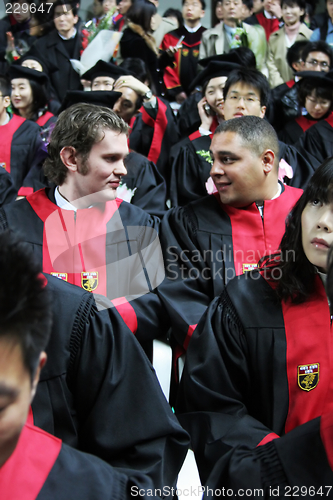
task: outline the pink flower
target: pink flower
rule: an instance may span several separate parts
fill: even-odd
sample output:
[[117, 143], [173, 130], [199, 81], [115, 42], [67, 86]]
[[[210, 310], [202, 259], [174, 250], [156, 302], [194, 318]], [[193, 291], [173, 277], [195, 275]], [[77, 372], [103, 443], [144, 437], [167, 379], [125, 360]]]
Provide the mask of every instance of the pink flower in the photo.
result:
[[281, 159], [279, 163], [279, 173], [278, 177], [280, 181], [284, 182], [284, 177], [291, 179], [293, 178], [293, 170], [291, 166], [283, 159]]
[[205, 184], [206, 189], [208, 194], [212, 194], [218, 192], [218, 190], [217, 190], [213, 180], [210, 176], [207, 180], [207, 182]]

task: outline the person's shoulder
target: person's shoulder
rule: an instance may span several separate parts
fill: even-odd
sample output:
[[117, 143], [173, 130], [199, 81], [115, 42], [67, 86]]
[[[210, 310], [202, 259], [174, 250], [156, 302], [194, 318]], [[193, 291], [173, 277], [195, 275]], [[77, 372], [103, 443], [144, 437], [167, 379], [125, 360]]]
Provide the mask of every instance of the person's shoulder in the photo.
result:
[[310, 37], [313, 33], [313, 29], [312, 31], [304, 22], [300, 24], [299, 35], [302, 35], [308, 39], [310, 39]]
[[211, 37], [213, 35], [218, 35], [218, 36], [222, 35], [223, 31], [223, 22], [220, 22], [215, 26], [211, 28], [205, 30], [202, 34], [202, 39], [207, 39]]
[[148, 225], [146, 226], [151, 226], [158, 225], [160, 221], [158, 217], [149, 215], [146, 211], [137, 206], [117, 198], [119, 205], [119, 213], [125, 225], [133, 225], [138, 224], [143, 226]]

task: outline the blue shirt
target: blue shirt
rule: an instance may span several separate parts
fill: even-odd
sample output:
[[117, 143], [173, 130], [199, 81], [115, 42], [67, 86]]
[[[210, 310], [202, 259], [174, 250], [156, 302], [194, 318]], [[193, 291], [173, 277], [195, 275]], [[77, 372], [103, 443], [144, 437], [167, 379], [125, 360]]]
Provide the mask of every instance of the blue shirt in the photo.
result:
[[[333, 46], [333, 25], [331, 19], [329, 19], [328, 22], [328, 28], [327, 35], [325, 40], [328, 44]], [[320, 28], [318, 28], [314, 30], [310, 38], [310, 41], [316, 41], [320, 40]]]

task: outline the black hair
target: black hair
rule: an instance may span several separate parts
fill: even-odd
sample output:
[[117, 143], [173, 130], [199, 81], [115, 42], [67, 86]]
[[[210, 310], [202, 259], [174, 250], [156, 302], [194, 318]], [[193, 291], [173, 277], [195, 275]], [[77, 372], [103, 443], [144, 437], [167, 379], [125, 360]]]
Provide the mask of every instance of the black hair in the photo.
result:
[[240, 64], [245, 67], [248, 68], [256, 69], [256, 59], [255, 55], [251, 49], [247, 47], [241, 46], [240, 47], [234, 48], [229, 51], [229, 54], [233, 54], [233, 53], [237, 54], [240, 60]]
[[249, 115], [247, 116], [239, 117], [222, 122], [216, 129], [214, 135], [227, 132], [231, 132], [239, 135], [244, 146], [252, 151], [258, 158], [267, 148], [274, 152], [276, 160], [276, 170], [278, 170], [279, 147], [279, 143], [277, 135], [271, 124], [267, 121], [256, 116]]
[[182, 27], [183, 25], [183, 19], [181, 11], [179, 9], [169, 8], [164, 12], [163, 17], [173, 17], [177, 18], [179, 27]]
[[6, 231], [0, 234], [0, 271], [2, 277], [0, 291], [0, 337], [7, 338], [11, 341], [19, 343], [22, 351], [23, 363], [33, 379], [38, 363], [40, 354], [46, 347], [51, 333], [52, 319], [50, 298], [45, 286], [45, 279], [41, 274], [41, 268], [34, 256], [31, 247], [26, 243], [20, 242], [16, 235], [11, 231]]
[[[142, 59], [136, 58], [125, 58], [119, 66], [120, 67], [127, 70], [133, 74], [133, 76], [143, 83], [148, 82], [147, 85], [151, 90], [154, 95], [157, 93], [155, 85], [152, 79], [151, 74], [146, 64]], [[138, 96], [135, 106], [137, 110], [140, 109], [143, 104], [143, 100], [142, 96]]]
[[74, 2], [66, 0], [57, 0], [53, 3], [52, 8], [52, 12], [53, 18], [55, 15], [55, 11], [56, 7], [61, 6], [69, 5], [70, 6], [70, 10], [72, 10], [73, 16], [76, 16], [78, 12], [77, 2]]
[[305, 0], [281, 0], [281, 9], [284, 4], [285, 4], [291, 7], [297, 5], [299, 8], [304, 10], [304, 12], [302, 16], [300, 16], [300, 21], [303, 22], [304, 20], [306, 8], [306, 4]]
[[156, 7], [153, 3], [148, 0], [136, 0], [127, 11], [126, 16], [129, 21], [142, 27], [145, 32], [147, 33], [151, 32], [151, 20], [153, 16], [157, 11]]
[[293, 63], [298, 62], [304, 59], [302, 59], [303, 51], [305, 47], [308, 43], [309, 42], [304, 40], [302, 41], [296, 41], [287, 51], [286, 57], [288, 64], [293, 71], [295, 72], [295, 70], [292, 66]]
[[306, 97], [310, 95], [314, 90], [314, 95], [315, 97], [331, 101], [331, 105], [328, 111], [332, 110], [333, 104], [333, 89], [328, 86], [320, 85], [320, 81], [316, 80], [312, 80], [307, 78], [304, 78], [297, 84], [298, 88], [298, 97], [299, 103], [301, 107], [305, 107]]
[[311, 52], [321, 52], [327, 55], [330, 59], [330, 68], [332, 67], [333, 59], [333, 53], [331, 48], [329, 44], [322, 40], [312, 42], [308, 42], [306, 46], [304, 48], [302, 54], [302, 60], [305, 62], [308, 56]]
[[253, 8], [253, 0], [242, 0], [242, 2], [251, 12]]
[[261, 106], [267, 106], [268, 101], [270, 92], [270, 88], [269, 83], [266, 77], [259, 71], [255, 69], [244, 68], [240, 68], [232, 71], [229, 76], [224, 88], [224, 100], [227, 97], [230, 87], [240, 82], [245, 84], [256, 89], [260, 92], [260, 102]]
[[[199, 0], [202, 6], [202, 10], [205, 10], [206, 8], [206, 4], [205, 0]], [[185, 5], [183, 4], [187, 1], [186, 0], [182, 0], [182, 5]]]
[[0, 91], [3, 97], [8, 96], [10, 97], [11, 93], [11, 85], [9, 79], [4, 76], [5, 75], [0, 75]]
[[304, 252], [302, 241], [302, 234], [301, 219], [303, 211], [307, 204], [319, 201], [321, 203], [333, 203], [333, 157], [326, 160], [314, 173], [302, 195], [289, 214], [286, 221], [286, 229], [281, 241], [279, 254], [276, 254], [264, 257], [260, 262], [260, 267], [267, 277], [274, 279], [274, 269], [279, 269], [279, 278], [277, 282], [276, 291], [281, 300], [286, 300], [290, 299], [296, 303], [304, 302], [311, 294], [313, 290], [316, 271], [315, 267], [307, 258]]
[[[33, 80], [28, 79], [31, 88], [33, 101], [32, 102], [31, 117], [30, 115], [29, 119], [35, 121], [39, 118], [39, 113], [43, 113], [47, 110], [48, 100], [46, 91], [45, 86]], [[20, 115], [19, 110], [11, 103], [11, 108], [16, 115]]]
[[48, 4], [43, 1], [37, 0], [35, 1], [36, 9], [31, 15], [31, 16], [36, 22], [39, 26], [43, 26], [43, 32], [42, 36], [46, 35], [49, 32], [54, 29], [53, 16], [53, 8], [49, 10]]

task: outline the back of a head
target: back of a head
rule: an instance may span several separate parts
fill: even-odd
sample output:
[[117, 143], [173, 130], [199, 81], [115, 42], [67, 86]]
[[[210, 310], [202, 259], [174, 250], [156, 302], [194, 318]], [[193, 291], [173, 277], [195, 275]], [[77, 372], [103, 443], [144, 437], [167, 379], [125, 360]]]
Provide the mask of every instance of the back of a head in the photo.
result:
[[239, 57], [241, 65], [247, 68], [256, 69], [256, 59], [255, 55], [251, 49], [250, 48], [241, 46], [241, 47], [234, 48], [229, 51], [229, 55], [235, 53]]
[[1, 95], [2, 97], [11, 95], [11, 87], [10, 82], [4, 75], [0, 75], [0, 89]]
[[269, 83], [266, 77], [259, 71], [255, 69], [245, 68], [241, 68], [232, 71], [229, 76], [227, 80], [223, 91], [225, 100], [231, 87], [236, 84], [239, 83], [247, 85], [250, 87], [258, 90], [260, 94], [260, 102], [261, 106], [267, 106], [270, 92], [270, 88]]
[[0, 234], [0, 272], [2, 277], [0, 291], [0, 337], [9, 339], [20, 344], [24, 365], [29, 372], [32, 380], [38, 364], [40, 354], [46, 347], [50, 336], [52, 323], [51, 304], [48, 293], [44, 285], [44, 278], [41, 274], [41, 267], [37, 263], [30, 247], [25, 243], [20, 242], [16, 235], [8, 230]]
[[244, 146], [252, 151], [258, 158], [265, 150], [269, 149], [273, 151], [275, 155], [277, 167], [278, 169], [279, 147], [279, 143], [277, 135], [271, 124], [267, 121], [256, 116], [249, 115], [225, 121], [220, 124], [215, 131], [214, 135], [222, 133], [231, 132], [237, 134], [241, 139]]
[[63, 183], [67, 175], [67, 169], [62, 162], [60, 156], [60, 151], [65, 147], [69, 146], [75, 148], [77, 154], [81, 156], [83, 160], [86, 160], [93, 145], [98, 142], [103, 138], [103, 130], [107, 129], [122, 134], [128, 134], [128, 125], [112, 110], [108, 108], [91, 104], [79, 103], [71, 106], [62, 112], [59, 116], [51, 135], [48, 147], [48, 156], [43, 166], [45, 174], [49, 180], [59, 185]]
[[322, 40], [317, 40], [319, 41], [308, 42], [304, 48], [302, 54], [302, 60], [305, 61], [310, 53], [313, 52], [321, 52], [327, 55], [330, 59], [330, 68], [332, 67], [333, 59], [333, 52], [329, 44]]
[[148, 33], [151, 31], [151, 20], [153, 16], [157, 11], [156, 7], [153, 3], [148, 0], [135, 0], [129, 9], [126, 14], [127, 19], [133, 23], [138, 25], [142, 27], [145, 32]]
[[306, 46], [309, 42], [304, 40], [302, 41], [297, 41], [288, 49], [286, 57], [288, 64], [292, 70], [294, 70], [292, 66], [292, 64], [298, 62], [302, 59], [303, 51]]

